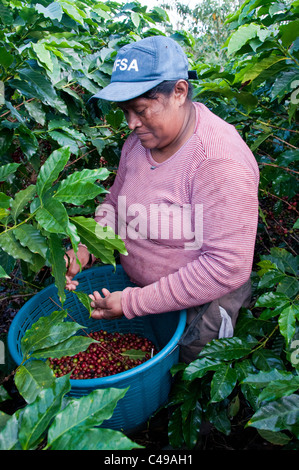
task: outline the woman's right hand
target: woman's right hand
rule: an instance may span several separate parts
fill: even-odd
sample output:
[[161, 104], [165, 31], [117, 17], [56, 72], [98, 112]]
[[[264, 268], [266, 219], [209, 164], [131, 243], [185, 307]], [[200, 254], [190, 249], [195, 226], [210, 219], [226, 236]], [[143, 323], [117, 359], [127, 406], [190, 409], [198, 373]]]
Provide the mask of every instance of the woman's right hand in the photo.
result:
[[[78, 284], [78, 281], [74, 280], [73, 281], [73, 277], [80, 272], [80, 270], [84, 268], [88, 263], [90, 258], [90, 254], [86, 247], [81, 245], [78, 248], [78, 250], [76, 254], [73, 249], [66, 252], [64, 258], [66, 262], [67, 269], [66, 276], [66, 284], [65, 288], [70, 291], [75, 290]], [[81, 264], [81, 268], [80, 266], [77, 261], [77, 257]]]

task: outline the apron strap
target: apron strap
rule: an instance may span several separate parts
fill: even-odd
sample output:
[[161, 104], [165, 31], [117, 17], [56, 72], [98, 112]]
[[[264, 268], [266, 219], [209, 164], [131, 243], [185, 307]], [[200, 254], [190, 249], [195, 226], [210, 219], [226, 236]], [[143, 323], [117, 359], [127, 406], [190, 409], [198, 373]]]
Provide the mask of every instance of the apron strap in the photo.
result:
[[180, 339], [178, 343], [178, 344], [182, 346], [186, 346], [193, 342], [194, 341], [199, 339], [199, 330], [195, 327], [198, 322], [202, 317], [211, 304], [213, 302], [209, 302], [207, 303], [202, 305], [198, 313], [186, 329]]

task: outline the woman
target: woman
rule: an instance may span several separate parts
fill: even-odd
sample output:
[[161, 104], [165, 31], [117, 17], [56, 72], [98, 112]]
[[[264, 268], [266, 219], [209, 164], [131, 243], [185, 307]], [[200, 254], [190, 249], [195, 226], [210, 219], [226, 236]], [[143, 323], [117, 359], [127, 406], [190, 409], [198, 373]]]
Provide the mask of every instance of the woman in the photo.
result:
[[[254, 251], [258, 214], [258, 191], [259, 175], [256, 160], [233, 126], [226, 123], [201, 104], [192, 102], [190, 85], [188, 79], [188, 59], [179, 45], [169, 38], [158, 36], [144, 39], [121, 48], [115, 60], [111, 83], [93, 97], [117, 102], [123, 111], [132, 132], [124, 145], [116, 178], [108, 196], [96, 212], [95, 219], [102, 225], [110, 225], [124, 240], [129, 255], [121, 257], [121, 264], [137, 286], [111, 293], [106, 289], [102, 290], [103, 298], [97, 291], [92, 294], [93, 317], [112, 319], [124, 315], [128, 318], [186, 308], [188, 329], [182, 342], [181, 360], [188, 362], [193, 361], [204, 345], [213, 338], [232, 336], [240, 307], [247, 304], [250, 298], [250, 276]], [[67, 288], [72, 289], [78, 284], [72, 278], [79, 270], [74, 252], [70, 251]], [[78, 256], [83, 267], [89, 262], [89, 254], [84, 246], [79, 248]]]

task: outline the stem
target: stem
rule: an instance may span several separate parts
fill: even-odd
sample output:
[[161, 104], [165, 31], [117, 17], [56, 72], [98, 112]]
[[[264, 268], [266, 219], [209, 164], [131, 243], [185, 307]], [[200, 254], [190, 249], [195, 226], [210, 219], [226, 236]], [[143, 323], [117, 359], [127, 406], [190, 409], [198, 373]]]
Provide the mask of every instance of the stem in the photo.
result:
[[273, 335], [279, 328], [279, 324], [277, 324], [269, 335], [262, 341], [261, 342], [258, 346], [251, 351], [251, 354], [255, 352], [261, 348], [264, 348], [267, 343]]
[[274, 125], [270, 123], [267, 123], [263, 121], [259, 120], [255, 121], [257, 122], [264, 125], [268, 127], [275, 128], [281, 130], [295, 133], [299, 134], [299, 131], [291, 129], [288, 129]]
[[29, 282], [19, 278], [15, 276], [14, 275], [14, 279], [18, 280], [35, 288], [41, 290], [42, 288], [41, 286], [37, 286]]
[[0, 233], [0, 237], [4, 234], [11, 230], [13, 230], [26, 223], [31, 219], [34, 217], [36, 211], [32, 214], [26, 219], [18, 224], [8, 228], [7, 229]]
[[18, 294], [6, 297], [2, 297], [2, 299], [0, 296], [0, 301], [9, 300], [15, 299], [16, 298], [25, 297], [33, 295], [37, 294], [36, 293], [35, 291], [34, 293], [22, 294]]
[[[273, 134], [273, 139], [276, 139], [288, 146], [292, 148], [297, 150], [299, 148], [295, 146], [280, 138], [274, 135]], [[269, 137], [271, 137], [270, 135]]]
[[[26, 100], [23, 102], [15, 106], [14, 108], [17, 109], [24, 105], [24, 104], [32, 101], [36, 99], [37, 98], [31, 98], [27, 100]], [[0, 115], [0, 119], [1, 118], [9, 114], [10, 114], [11, 111], [8, 111], [4, 113], [5, 114]]]
[[299, 174], [299, 172], [288, 168], [287, 167], [283, 167], [272, 163], [260, 162], [259, 163], [259, 164], [264, 165], [270, 166], [282, 169], [286, 171], [291, 172], [297, 174]]
[[[289, 207], [293, 207], [289, 202], [279, 197], [274, 194], [270, 193], [270, 192], [265, 190], [261, 188], [259, 188], [259, 192], [260, 191], [266, 194], [267, 198], [270, 194], [270, 196], [275, 198], [283, 202], [289, 206]], [[299, 214], [299, 213], [295, 208], [294, 210], [295, 212]]]

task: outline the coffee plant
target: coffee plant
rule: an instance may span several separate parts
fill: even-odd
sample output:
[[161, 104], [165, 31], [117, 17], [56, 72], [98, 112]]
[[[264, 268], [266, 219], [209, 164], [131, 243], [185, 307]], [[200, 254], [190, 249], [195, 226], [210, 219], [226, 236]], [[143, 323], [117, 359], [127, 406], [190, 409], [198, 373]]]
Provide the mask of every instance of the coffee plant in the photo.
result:
[[[179, 364], [172, 369], [174, 383], [167, 407], [169, 411], [168, 438], [172, 448], [198, 449], [201, 444], [200, 429], [206, 420], [224, 436], [229, 436], [235, 424], [254, 429], [263, 440], [283, 449], [298, 449], [298, 343], [299, 295], [298, 242], [298, 160], [299, 44], [298, 39], [299, 1], [245, 0], [237, 11], [226, 18], [225, 44], [219, 44], [221, 62], [205, 60], [202, 39], [189, 31], [172, 31], [165, 11], [158, 7], [149, 11], [136, 1], [123, 4], [93, 0], [45, 0], [25, 2], [21, 0], [0, 0], [0, 276], [3, 282], [16, 281], [19, 289], [24, 285], [37, 289], [55, 280], [63, 310], [52, 312], [51, 318], [40, 320], [44, 334], [38, 337], [31, 328], [22, 340], [23, 362], [13, 373], [16, 386], [27, 405], [10, 416], [0, 412], [0, 449], [130, 449], [138, 446], [121, 433], [99, 427], [109, 417], [126, 390], [98, 390], [83, 398], [69, 400], [70, 372], [57, 378], [49, 366], [51, 358], [73, 357], [99, 344], [95, 338], [77, 334], [83, 327], [67, 320], [67, 312], [63, 309], [65, 278], [64, 250], [71, 247], [76, 251], [80, 241], [103, 263], [115, 264], [117, 253], [125, 253], [124, 243], [114, 234], [97, 228], [93, 220], [94, 210], [110, 187], [117, 169], [121, 148], [128, 132], [122, 111], [112, 104], [89, 101], [92, 95], [109, 82], [115, 55], [122, 45], [149, 35], [170, 33], [186, 50], [191, 68], [197, 70], [198, 80], [194, 80], [194, 100], [203, 102], [217, 115], [234, 125], [256, 157], [260, 170], [260, 214], [252, 278], [253, 300], [251, 308], [241, 310], [234, 337], [212, 341], [190, 365]], [[0, 401], [9, 399], [5, 388], [0, 386]], [[80, 411], [73, 420], [74, 407]]]
[[[69, 313], [65, 310], [53, 311], [49, 316], [40, 318], [25, 333], [21, 340], [22, 362], [17, 368], [14, 376], [15, 384], [20, 394], [26, 402], [26, 406], [16, 412], [11, 416], [1, 413], [0, 450], [33, 450], [38, 449], [49, 450], [104, 450], [141, 448], [119, 431], [98, 427], [111, 417], [117, 403], [125, 394], [127, 390], [109, 388], [105, 390], [94, 390], [87, 395], [77, 399], [66, 396], [71, 389], [71, 371], [58, 377], [51, 368], [49, 358], [62, 358], [66, 353], [72, 356], [81, 355], [92, 344], [97, 344], [102, 348], [100, 339], [97, 335], [77, 334], [85, 328], [74, 321], [65, 321]], [[3, 399], [7, 398], [2, 386]]]
[[63, 253], [67, 244], [77, 251], [79, 241], [86, 244], [91, 252], [104, 263], [114, 264], [114, 250], [125, 252], [123, 243], [111, 234], [107, 237], [104, 232], [95, 234], [94, 210], [106, 191], [100, 183], [113, 175], [118, 162], [122, 142], [127, 133], [122, 112], [106, 104], [94, 105], [89, 101], [92, 95], [109, 82], [116, 50], [127, 42], [135, 39], [146, 28], [149, 34], [153, 25], [168, 18], [162, 9], [156, 8], [149, 13], [137, 3], [120, 6], [114, 3], [85, 0], [80, 2], [44, 0], [40, 2], [4, 1], [0, 1], [0, 82], [1, 86], [0, 117], [0, 277], [9, 276], [18, 261], [25, 277], [32, 279], [46, 266], [50, 267], [62, 301], [64, 300], [65, 268]]
[[[227, 18], [226, 25], [232, 32], [224, 45], [227, 55], [227, 61], [224, 67], [200, 63], [196, 66], [200, 81], [195, 86], [195, 98], [206, 103], [217, 115], [234, 124], [255, 155], [260, 167], [260, 217], [258, 229], [257, 247], [252, 280], [254, 288], [254, 303], [251, 309], [241, 311], [233, 338], [214, 340], [205, 347], [194, 362], [187, 366], [182, 364], [173, 368], [175, 383], [169, 403], [172, 413], [169, 425], [169, 439], [175, 449], [184, 445], [191, 449], [200, 448], [201, 442], [200, 431], [204, 422], [210, 422], [222, 435], [229, 436], [236, 421], [247, 427], [255, 428], [263, 439], [275, 445], [293, 449], [298, 449], [298, 429], [299, 379], [298, 374], [299, 266], [297, 229], [298, 225], [297, 197], [298, 191], [298, 84], [299, 68], [298, 29], [299, 13], [298, 2], [276, 2], [253, 0], [246, 0], [237, 12]], [[251, 410], [244, 418], [245, 406]]]
[[198, 444], [202, 422], [209, 422], [219, 431], [225, 435], [230, 435], [233, 417], [240, 413], [240, 404], [244, 399], [252, 408], [252, 415], [245, 425], [256, 428], [263, 438], [277, 445], [288, 445], [291, 449], [298, 446], [299, 390], [299, 303], [298, 299], [299, 287], [299, 258], [282, 249], [273, 248], [270, 256], [265, 256], [258, 264], [260, 268], [254, 281], [257, 285], [257, 299], [252, 310], [242, 309], [233, 338], [214, 340], [205, 346], [196, 360], [188, 365], [179, 364], [171, 370], [177, 379], [168, 405], [174, 408], [169, 424], [169, 437], [173, 447], [178, 448], [185, 444], [192, 449]]

